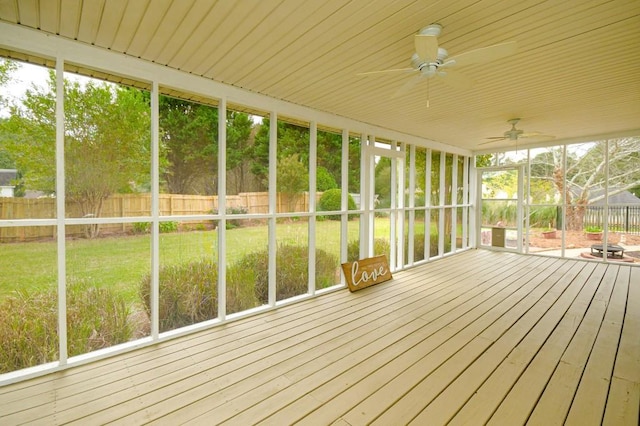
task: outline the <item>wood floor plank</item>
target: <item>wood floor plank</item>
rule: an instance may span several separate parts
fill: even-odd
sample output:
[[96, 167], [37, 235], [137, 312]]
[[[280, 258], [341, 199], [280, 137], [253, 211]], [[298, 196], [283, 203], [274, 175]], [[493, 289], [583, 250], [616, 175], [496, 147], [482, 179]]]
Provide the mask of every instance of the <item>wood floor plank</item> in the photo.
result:
[[[200, 353], [206, 352], [209, 358], [215, 358], [216, 351], [221, 352], [226, 355], [232, 352], [233, 347], [226, 345], [226, 347], [223, 341], [221, 344], [218, 344], [214, 347], [201, 349]], [[188, 357], [184, 357], [184, 350], [177, 352], [182, 354], [182, 361], [184, 361], [189, 365], [193, 362]], [[250, 345], [254, 341], [245, 339], [244, 340], [235, 339], [235, 341], [244, 343], [246, 345]], [[190, 352], [195, 353], [194, 346], [201, 346], [199, 345], [191, 345], [186, 349]], [[59, 390], [58, 393], [58, 398], [63, 398], [64, 396], [63, 392]], [[179, 370], [178, 366], [168, 366], [173, 370]], [[151, 378], [155, 377], [155, 375], [151, 376], [152, 375], [145, 374], [146, 377]], [[285, 332], [291, 329], [285, 329], [282, 334], [285, 335]], [[261, 343], [264, 345], [266, 341], [263, 339]], [[116, 390], [118, 390], [119, 386], [115, 386]], [[130, 377], [131, 372], [126, 375]], [[385, 301], [385, 299], [381, 299], [381, 301]], [[260, 328], [264, 330], [264, 327]], [[222, 362], [220, 359], [218, 362]], [[111, 402], [117, 402], [116, 400]], [[60, 402], [58, 400], [58, 405]], [[256, 334], [254, 331], [254, 335]], [[144, 371], [141, 373], [145, 373]]]
[[[608, 302], [602, 297], [594, 297], [594, 300], [590, 302], [589, 313], [581, 323], [576, 333], [569, 343], [547, 383], [543, 392], [529, 417], [529, 423], [534, 424], [564, 424], [579, 383], [595, 343], [600, 325], [604, 318]], [[589, 282], [598, 281], [598, 286], [604, 277], [605, 265], [601, 263]], [[611, 283], [610, 277], [603, 283], [608, 287]], [[603, 297], [603, 287], [599, 287], [600, 293]]]
[[[327, 405], [325, 401], [340, 392], [345, 390], [345, 386], [349, 386], [349, 384], [356, 383], [363, 377], [370, 377], [370, 371], [378, 369], [371, 359], [368, 359], [366, 364], [359, 365], [324, 384], [319, 388], [309, 392], [319, 400], [323, 402], [323, 407], [325, 411], [329, 411], [335, 415], [335, 409]], [[423, 342], [433, 348], [449, 339], [458, 332], [461, 326], [452, 326], [451, 320], [455, 321], [456, 317], [467, 314], [470, 308], [478, 304], [478, 301], [466, 308], [460, 300], [456, 299], [456, 305], [455, 310], [450, 312], [451, 317], [440, 316], [434, 311], [429, 312], [434, 315], [429, 317], [429, 327], [434, 330], [439, 330], [429, 338], [429, 342]], [[425, 348], [417, 350], [416, 346], [409, 354], [409, 356], [422, 353]], [[468, 315], [467, 323], [472, 323], [477, 316], [471, 317]], [[303, 411], [290, 412], [292, 416], [299, 416]], [[381, 364], [388, 368], [392, 364], [386, 360]], [[466, 292], [463, 296], [468, 297], [473, 296], [473, 292]], [[401, 365], [411, 361], [406, 359], [399, 363]], [[481, 292], [486, 291], [483, 287], [475, 289]], [[308, 410], [313, 407], [305, 407]], [[317, 420], [311, 419], [311, 423]]]
[[[461, 376], [413, 419], [412, 423], [420, 424], [427, 419], [436, 423], [449, 421], [456, 412], [461, 400], [470, 397], [492, 374], [508, 383], [513, 383], [528, 362], [536, 353], [568, 309], [581, 289], [580, 287], [571, 285], [577, 272], [570, 269], [560, 269], [545, 279], [553, 284], [545, 294], [521, 317], [475, 362], [464, 371]], [[508, 419], [515, 424], [519, 424], [516, 419]], [[451, 395], [456, 395], [455, 401], [451, 401]]]
[[[288, 377], [302, 380], [300, 386], [310, 393], [309, 383], [316, 383], [320, 379], [328, 380], [332, 377], [340, 375], [343, 370], [348, 369], [351, 364], [356, 360], [361, 358], [370, 360], [373, 355], [369, 352], [360, 352], [351, 348], [351, 352], [347, 352], [343, 358], [329, 365], [322, 370], [318, 370], [317, 365], [313, 363], [308, 363], [293, 371], [286, 373]], [[271, 410], [279, 404], [287, 406], [288, 398], [298, 396], [298, 391], [295, 386], [278, 395], [271, 396], [263, 405], [268, 406]], [[395, 339], [402, 336], [394, 334], [391, 341], [392, 345], [386, 344], [382, 347], [389, 347], [393, 348], [391, 354], [387, 353], [377, 355], [381, 357], [393, 355], [393, 351], [401, 350], [403, 347], [395, 343]], [[222, 412], [218, 410], [215, 410], [210, 413], [220, 418]], [[261, 406], [250, 408], [255, 411], [263, 412]], [[242, 417], [238, 417], [237, 422], [248, 421], [248, 418]], [[397, 312], [403, 316], [407, 312], [401, 311]], [[422, 310], [427, 310], [430, 308], [425, 305]], [[438, 323], [434, 323], [432, 327], [437, 327]], [[415, 313], [410, 317], [417, 317]], [[365, 364], [362, 366], [372, 368]], [[373, 348], [361, 348], [369, 350]], [[374, 347], [373, 350], [380, 350]], [[415, 337], [416, 335], [411, 336], [411, 338]], [[301, 375], [300, 371], [304, 371]]]
[[[431, 376], [431, 372], [437, 372], [433, 379], [445, 374], [450, 381], [455, 379], [465, 365], [459, 365], [452, 363], [442, 365], [438, 364], [429, 368], [430, 357], [425, 357], [424, 361], [414, 366], [395, 378], [385, 388], [376, 392], [363, 403], [354, 406], [344, 418], [348, 421], [365, 422], [376, 419], [374, 423], [385, 424], [397, 420], [401, 423], [408, 422], [416, 415], [434, 398], [442, 391], [442, 387], [434, 386]], [[476, 320], [461, 332], [462, 337], [466, 332], [468, 341], [474, 338], [480, 342], [488, 342], [487, 347], [498, 347], [490, 344], [495, 341], [492, 336], [501, 336], [514, 320], [504, 321], [505, 316], [518, 318], [539, 300], [553, 283], [544, 281], [546, 276], [543, 270], [534, 270], [531, 276], [523, 275], [521, 279], [522, 287], [484, 315], [485, 323]], [[398, 385], [404, 388], [404, 392], [399, 395], [403, 397], [393, 405], [388, 407], [395, 400], [389, 396]], [[453, 347], [454, 351], [461, 348]]]
[[[439, 418], [451, 419], [451, 424], [464, 424], [472, 422], [486, 422], [509, 392], [515, 381], [526, 367], [528, 371], [537, 371], [538, 367], [531, 369], [527, 367], [528, 356], [523, 358], [524, 352], [516, 350], [505, 359], [495, 371], [487, 378], [486, 374], [490, 370], [485, 367], [480, 368], [480, 363], [472, 366], [459, 377], [451, 386], [429, 405], [429, 411], [437, 411]], [[582, 289], [567, 312], [562, 319], [558, 327], [548, 329], [548, 333], [553, 333], [549, 339], [543, 343], [545, 348], [540, 356], [536, 355], [538, 362], [550, 368], [552, 372], [559, 358], [566, 346], [566, 341], [570, 340], [574, 330], [577, 325], [576, 318], [580, 318], [592, 297], [598, 283], [592, 281], [591, 287], [587, 280], [596, 266], [593, 264], [574, 264], [565, 278], [588, 283]], [[535, 348], [540, 342], [530, 348]], [[538, 377], [537, 372], [532, 375]]]
[[617, 354], [603, 421], [604, 425], [637, 425], [640, 421], [640, 370], [640, 268], [628, 269], [629, 275], [629, 287], [627, 303], [619, 346]]
[[624, 318], [629, 284], [628, 280], [616, 280], [616, 282], [594, 345], [566, 420], [566, 425], [598, 425], [602, 423], [608, 393]]
[[[109, 414], [113, 416], [123, 416], [133, 414], [132, 421], [136, 416], [135, 408], [142, 403], [149, 408], [145, 411], [145, 416], [153, 410], [153, 416], [165, 414], [170, 406], [167, 402], [167, 393], [176, 395], [176, 398], [183, 399], [187, 395], [195, 399], [203, 397], [194, 394], [199, 394], [209, 395], [232, 383], [225, 378], [219, 379], [217, 371], [223, 372], [227, 378], [233, 373], [233, 380], [244, 377], [244, 373], [235, 369], [228, 363], [221, 366], [215, 363], [212, 367], [215, 371], [202, 367], [207, 374], [203, 374], [202, 370], [192, 373], [195, 377], [186, 377], [190, 380], [183, 380], [175, 382], [170, 378], [172, 384], [145, 390], [142, 400], [135, 398], [124, 399], [123, 395], [118, 395], [120, 401], [115, 408], [109, 408]], [[297, 353], [290, 350], [284, 351], [290, 347], [299, 350], [305, 349], [301, 344], [304, 340], [301, 333], [290, 333], [273, 330], [274, 335], [279, 336], [294, 334], [295, 338], [280, 339], [284, 342], [288, 342], [288, 346], [282, 348], [282, 355], [290, 357]], [[236, 360], [238, 365], [246, 365], [245, 370], [259, 371], [261, 367], [258, 362], [262, 361], [271, 362], [270, 358], [264, 358], [261, 352], [249, 358], [245, 356]], [[378, 315], [398, 309], [391, 303], [389, 298], [380, 299], [380, 307], [373, 306], [369, 308]], [[310, 326], [305, 327], [311, 335], [315, 335], [323, 331], [317, 323], [314, 327]], [[322, 320], [335, 327], [345, 327], [328, 316]], [[264, 347], [265, 353], [273, 352], [273, 344]], [[349, 315], [356, 318], [364, 314], [357, 311]], [[342, 313], [345, 324], [351, 324], [351, 320]], [[96, 413], [96, 417], [101, 417], [102, 413]], [[92, 418], [84, 418], [85, 422]], [[264, 339], [260, 344], [264, 346]], [[185, 389], [184, 386], [191, 386]]]
[[574, 420], [581, 422], [596, 419], [610, 425], [638, 424], [640, 401], [640, 267], [480, 250], [470, 250], [394, 274], [394, 280], [353, 293], [343, 289], [249, 316], [73, 368], [0, 387], [0, 424], [9, 424], [219, 424], [334, 424], [403, 424], [413, 420], [416, 424], [477, 423], [504, 418], [510, 424], [524, 424], [530, 411], [529, 423]]
[[[567, 346], [571, 343], [579, 347], [592, 347], [596, 334], [587, 332], [600, 324], [604, 318], [608, 300], [613, 290], [617, 272], [617, 268], [609, 267], [605, 268], [596, 268], [596, 272], [587, 280], [582, 292], [578, 296], [573, 305], [574, 309], [569, 311], [554, 330], [555, 337], [541, 354], [537, 354], [531, 365], [527, 365], [525, 375], [509, 379], [511, 383], [515, 383], [492, 416], [490, 423], [497, 424], [506, 421], [512, 421], [518, 424], [524, 424], [528, 419], [557, 364]], [[597, 274], [599, 270], [603, 271], [604, 275]], [[583, 335], [587, 335], [587, 339], [580, 339]]]

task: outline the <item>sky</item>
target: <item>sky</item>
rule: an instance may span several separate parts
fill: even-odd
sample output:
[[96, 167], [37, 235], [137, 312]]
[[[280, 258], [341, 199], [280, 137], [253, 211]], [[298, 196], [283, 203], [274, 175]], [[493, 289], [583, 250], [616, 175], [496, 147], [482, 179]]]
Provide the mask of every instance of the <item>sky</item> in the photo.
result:
[[11, 80], [7, 87], [3, 87], [3, 97], [8, 97], [14, 99], [20, 98], [25, 92], [34, 83], [43, 88], [48, 77], [48, 69], [44, 67], [20, 62], [15, 62], [20, 66], [18, 70], [11, 73]]

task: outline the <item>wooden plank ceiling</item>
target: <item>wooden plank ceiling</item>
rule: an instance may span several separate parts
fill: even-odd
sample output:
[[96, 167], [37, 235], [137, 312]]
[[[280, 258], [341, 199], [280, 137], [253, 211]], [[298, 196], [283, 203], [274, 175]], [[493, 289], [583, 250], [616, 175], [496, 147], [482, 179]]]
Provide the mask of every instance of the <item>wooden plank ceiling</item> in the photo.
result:
[[[485, 145], [488, 137], [502, 135], [509, 127], [507, 120], [516, 117], [523, 118], [517, 128], [556, 136], [556, 140], [587, 140], [605, 135], [640, 134], [640, 3], [636, 0], [523, 0], [516, 2], [491, 0], [426, 1], [314, 0], [1, 0], [0, 19], [122, 53], [280, 99], [470, 150], [513, 146], [512, 140]], [[393, 96], [411, 75], [400, 73], [371, 77], [357, 76], [358, 72], [407, 67], [414, 50], [413, 37], [421, 28], [436, 22], [444, 26], [438, 44], [448, 50], [450, 58], [470, 50], [509, 41], [517, 41], [517, 53], [490, 63], [457, 68], [476, 82], [471, 89], [456, 89], [444, 84], [444, 78], [424, 79], [407, 95]]]

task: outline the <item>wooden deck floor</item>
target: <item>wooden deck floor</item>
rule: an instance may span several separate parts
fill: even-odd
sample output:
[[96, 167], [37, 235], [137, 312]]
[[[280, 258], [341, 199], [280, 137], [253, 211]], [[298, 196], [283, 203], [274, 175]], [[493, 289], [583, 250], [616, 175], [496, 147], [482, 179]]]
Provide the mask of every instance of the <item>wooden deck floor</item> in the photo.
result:
[[587, 424], [638, 425], [640, 398], [640, 267], [501, 253], [478, 250], [463, 253], [394, 275], [395, 280], [354, 293], [343, 290], [136, 351], [0, 388], [0, 424], [84, 424], [123, 423], [195, 424], [282, 424], [393, 425], [411, 423], [420, 425], [457, 424]]

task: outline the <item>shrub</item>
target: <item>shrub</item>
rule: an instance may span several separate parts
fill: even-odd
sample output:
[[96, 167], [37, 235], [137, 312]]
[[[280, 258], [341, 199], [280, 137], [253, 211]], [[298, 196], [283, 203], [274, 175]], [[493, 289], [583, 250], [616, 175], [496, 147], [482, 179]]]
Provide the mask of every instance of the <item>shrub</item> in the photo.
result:
[[0, 374], [56, 360], [58, 356], [57, 313], [56, 299], [58, 294], [54, 291], [27, 294], [22, 292], [6, 297], [0, 305]]
[[[0, 374], [53, 361], [58, 358], [57, 311], [57, 290], [41, 290], [29, 293], [21, 292], [5, 297], [0, 304]], [[70, 357], [128, 341], [132, 338], [134, 330], [129, 320], [130, 309], [123, 297], [109, 288], [97, 288], [85, 281], [70, 281], [67, 288], [67, 330], [68, 350]]]
[[[248, 209], [242, 205], [237, 207], [227, 207], [226, 211], [227, 215], [246, 214], [248, 213]], [[239, 227], [241, 227], [244, 219], [229, 219], [227, 216], [226, 225], [226, 229], [233, 229]], [[208, 212], [210, 214], [217, 215], [219, 210], [213, 209]], [[215, 221], [214, 222], [214, 229], [215, 227]]]
[[239, 312], [258, 306], [261, 304], [257, 297], [255, 290], [255, 271], [252, 269], [248, 269], [236, 263], [227, 267], [226, 286], [226, 308], [228, 314]]
[[[318, 203], [318, 211], [341, 211], [341, 190], [336, 188], [325, 191], [321, 197]], [[349, 193], [348, 198], [348, 210], [356, 210], [357, 208], [356, 204], [352, 196]], [[340, 220], [340, 215], [331, 215], [326, 217], [332, 220]], [[349, 215], [349, 219], [351, 219], [358, 215]]]
[[168, 233], [177, 231], [178, 227], [178, 222], [172, 221], [167, 221], [163, 222], [159, 222], [159, 229], [160, 233]]
[[142, 234], [149, 233], [150, 231], [150, 223], [148, 222], [136, 222], [132, 224], [134, 234]]
[[321, 192], [336, 188], [338, 187], [336, 180], [332, 174], [323, 166], [319, 166], [316, 171], [317, 179], [316, 177], [317, 183], [317, 191]]
[[[159, 331], [167, 331], [217, 317], [217, 292], [218, 270], [217, 264], [212, 259], [204, 258], [192, 262], [175, 265], [168, 265], [161, 268], [159, 275]], [[150, 316], [150, 274], [143, 278], [140, 287], [140, 293], [147, 312]]]
[[[248, 214], [248, 209], [242, 205], [238, 207], [231, 207], [227, 209], [227, 214], [231, 215], [240, 214]], [[226, 225], [226, 229], [233, 229], [237, 227], [242, 227], [242, 219], [231, 219], [227, 218]]]
[[[308, 247], [282, 244], [278, 248], [276, 258], [276, 300], [283, 300], [298, 295], [308, 293]], [[258, 301], [263, 304], [268, 304], [268, 270], [269, 254], [267, 250], [247, 254], [232, 267], [252, 271], [250, 277], [255, 284], [255, 294]], [[339, 262], [337, 258], [324, 250], [318, 249], [316, 253], [316, 289], [325, 288], [338, 282], [337, 274]]]
[[134, 330], [128, 319], [131, 313], [130, 307], [124, 297], [114, 292], [114, 290], [108, 287], [98, 288], [85, 281], [76, 281], [67, 286], [67, 309], [68, 351], [70, 356], [78, 355], [128, 341], [133, 336]]
[[[385, 239], [378, 238], [374, 240], [374, 255], [380, 255], [385, 254], [388, 260], [390, 259], [390, 246], [389, 242]], [[360, 240], [353, 240], [348, 243], [347, 250], [347, 261], [351, 262], [355, 261], [359, 259], [360, 247]]]
[[[414, 241], [414, 262], [424, 260], [425, 241], [424, 234], [415, 234]], [[438, 255], [438, 234], [430, 234], [430, 240], [429, 255], [434, 256]], [[450, 239], [445, 239], [445, 252], [450, 251], [451, 243]], [[405, 253], [408, 249], [408, 241], [406, 241], [405, 246]]]

